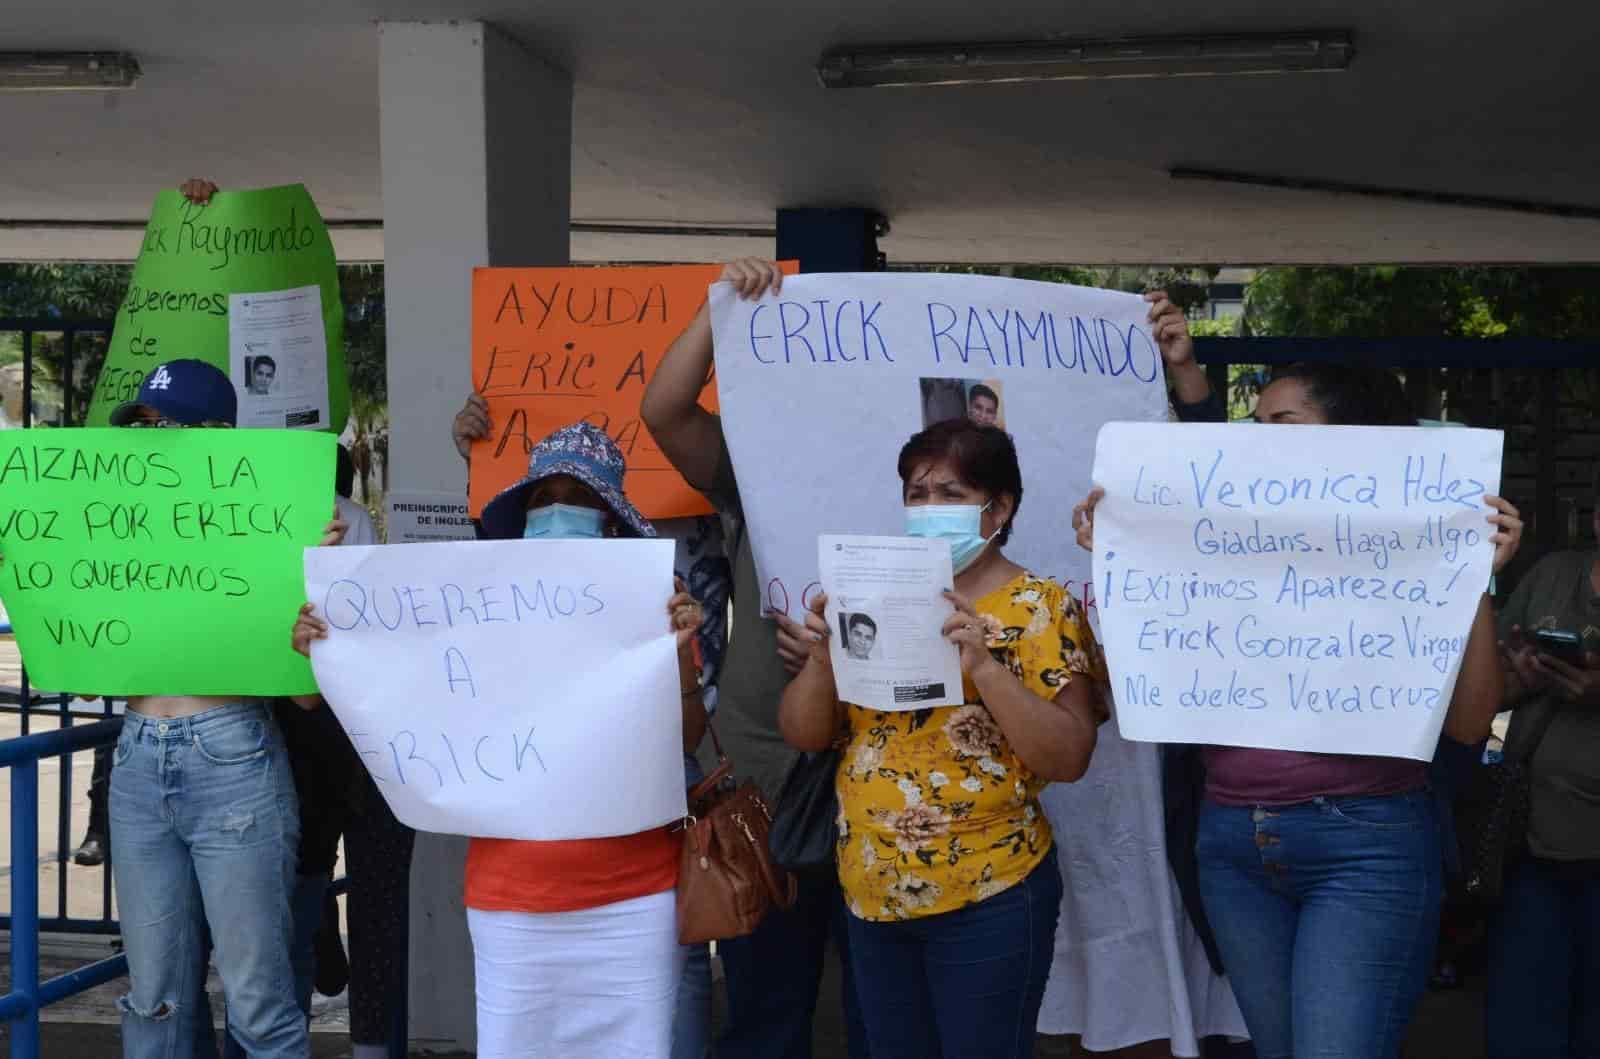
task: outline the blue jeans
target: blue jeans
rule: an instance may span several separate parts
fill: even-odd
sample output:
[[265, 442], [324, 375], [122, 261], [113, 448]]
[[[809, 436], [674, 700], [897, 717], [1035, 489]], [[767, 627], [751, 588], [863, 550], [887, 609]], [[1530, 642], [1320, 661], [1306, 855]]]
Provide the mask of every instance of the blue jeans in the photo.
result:
[[168, 721], [128, 712], [117, 748], [111, 782], [111, 827], [117, 856], [113, 863], [124, 944], [130, 970], [130, 991], [121, 999], [123, 1048], [126, 1059], [180, 1059], [191, 1055], [209, 1028], [209, 1012], [193, 999], [204, 992], [206, 926], [210, 929], [228, 1004], [228, 1027], [253, 1059], [304, 1059], [309, 1049], [306, 1021], [295, 1002], [291, 962], [292, 928], [290, 912], [298, 838], [295, 794], [283, 742], [269, 711], [258, 704], [235, 704]]
[[1033, 1055], [1038, 1014], [1054, 953], [1054, 939], [1064, 889], [1054, 847], [1023, 881], [984, 900], [951, 912], [897, 922], [871, 922], [849, 917], [850, 950], [872, 1059], [1028, 1059]]
[[1438, 823], [1431, 794], [1423, 789], [1389, 796], [1322, 798], [1288, 807], [1236, 808], [1205, 801], [1201, 811], [1197, 844], [1201, 893], [1231, 984], [1260, 1059], [1395, 1059], [1431, 968], [1439, 923], [1442, 865]]
[[[291, 956], [296, 1004], [306, 1019], [310, 1019], [316, 967], [315, 938], [324, 914], [324, 898], [331, 881], [329, 874], [296, 875], [291, 904], [294, 938]], [[231, 1031], [225, 1034], [222, 1053], [223, 1059], [245, 1059], [247, 1052]], [[214, 1034], [207, 1033], [210, 1048], [202, 1045], [194, 1059], [212, 1059], [216, 1056]], [[211, 1025], [209, 1017], [209, 999], [204, 993], [203, 982], [198, 1002], [205, 1005], [208, 1013], [207, 1028]]]
[[867, 1059], [866, 1035], [852, 973], [845, 922], [848, 918], [836, 876], [831, 870], [803, 875], [798, 880], [798, 899], [789, 910], [771, 910], [751, 935], [719, 942], [728, 1000], [728, 1019], [716, 1047], [717, 1059], [810, 1059], [812, 1052], [812, 1026], [823, 969], [826, 942], [831, 934], [839, 947], [844, 974], [842, 990], [850, 1059]]
[[685, 962], [678, 989], [672, 1032], [671, 1059], [705, 1059], [709, 1055], [712, 994], [712, 971], [709, 944], [685, 946]]
[[1514, 865], [1507, 879], [1502, 904], [1491, 924], [1487, 992], [1487, 1053], [1491, 1059], [1600, 1059], [1600, 876], [1576, 877], [1561, 865], [1529, 857]]

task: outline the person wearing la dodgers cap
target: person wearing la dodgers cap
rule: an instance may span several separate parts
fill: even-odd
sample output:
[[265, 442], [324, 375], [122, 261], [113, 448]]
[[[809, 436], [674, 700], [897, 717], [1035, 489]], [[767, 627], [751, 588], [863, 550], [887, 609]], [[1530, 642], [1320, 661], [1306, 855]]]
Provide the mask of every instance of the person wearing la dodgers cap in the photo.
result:
[[[283, 737], [268, 703], [238, 695], [145, 695], [130, 698], [109, 779], [113, 866], [131, 982], [121, 1005], [124, 1056], [180, 1055], [211, 1029], [207, 1009], [194, 999], [192, 967], [204, 965], [205, 935], [210, 934], [224, 981], [231, 1034], [249, 1056], [298, 1059], [308, 1052], [307, 1022], [295, 998], [290, 895], [294, 888], [299, 828], [297, 804]], [[145, 377], [135, 398], [115, 408], [108, 420], [115, 427], [231, 428], [237, 426], [237, 398], [232, 382], [218, 367], [199, 359], [176, 359], [159, 364]], [[251, 842], [229, 832], [224, 816], [251, 820]], [[336, 516], [324, 529], [322, 545], [339, 544], [346, 527]]]
[[160, 364], [146, 376], [135, 398], [115, 408], [108, 419], [111, 426], [175, 424], [185, 426], [237, 426], [237, 396], [232, 382], [224, 372], [208, 362], [196, 359], [177, 359]]

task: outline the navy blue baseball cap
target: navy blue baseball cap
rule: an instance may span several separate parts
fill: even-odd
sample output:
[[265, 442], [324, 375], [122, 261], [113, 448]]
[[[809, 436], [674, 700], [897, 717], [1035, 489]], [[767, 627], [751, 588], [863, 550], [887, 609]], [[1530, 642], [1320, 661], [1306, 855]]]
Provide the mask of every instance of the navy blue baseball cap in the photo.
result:
[[210, 363], [196, 359], [180, 359], [160, 364], [146, 376], [135, 399], [116, 407], [108, 418], [111, 426], [124, 426], [137, 418], [141, 409], [149, 408], [168, 420], [190, 426], [206, 423], [219, 423], [235, 426], [237, 422], [237, 397], [233, 384], [225, 373]]

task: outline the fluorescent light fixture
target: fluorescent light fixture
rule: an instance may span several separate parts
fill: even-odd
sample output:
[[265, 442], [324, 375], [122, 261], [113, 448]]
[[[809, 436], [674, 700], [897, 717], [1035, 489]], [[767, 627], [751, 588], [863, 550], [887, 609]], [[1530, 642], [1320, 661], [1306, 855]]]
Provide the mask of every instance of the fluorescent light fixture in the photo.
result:
[[125, 53], [95, 52], [0, 52], [0, 91], [119, 90], [131, 88], [142, 73], [135, 57]]
[[818, 61], [818, 74], [824, 88], [875, 87], [1031, 82], [1101, 78], [1140, 78], [1343, 71], [1354, 56], [1349, 33], [1331, 32], [1226, 36], [1161, 37], [980, 44], [923, 45], [900, 48], [842, 49], [829, 52]]

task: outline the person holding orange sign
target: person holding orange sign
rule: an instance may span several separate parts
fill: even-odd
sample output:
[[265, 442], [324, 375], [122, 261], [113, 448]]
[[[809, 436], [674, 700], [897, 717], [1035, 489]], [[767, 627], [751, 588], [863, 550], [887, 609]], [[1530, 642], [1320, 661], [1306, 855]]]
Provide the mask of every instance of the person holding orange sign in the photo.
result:
[[[798, 755], [784, 743], [778, 727], [778, 704], [788, 677], [776, 656], [781, 628], [798, 643], [799, 627], [783, 615], [764, 615], [753, 553], [719, 416], [701, 405], [700, 396], [714, 361], [709, 309], [703, 304], [693, 320], [671, 345], [650, 379], [641, 406], [642, 417], [662, 452], [687, 483], [705, 495], [721, 517], [734, 572], [732, 625], [718, 683], [718, 735], [742, 774], [758, 783], [770, 804], [775, 804], [784, 779]], [[829, 934], [843, 950], [846, 912], [835, 873], [825, 872], [799, 878], [800, 895], [792, 909], [771, 911], [752, 935], [719, 942], [728, 993], [728, 1020], [716, 1045], [720, 1059], [810, 1059], [811, 1030]], [[783, 270], [776, 262], [750, 258], [735, 261], [723, 267], [719, 280], [733, 283], [741, 297], [752, 299], [782, 288]], [[842, 989], [851, 1059], [867, 1057], [866, 1038], [846, 957]]]

